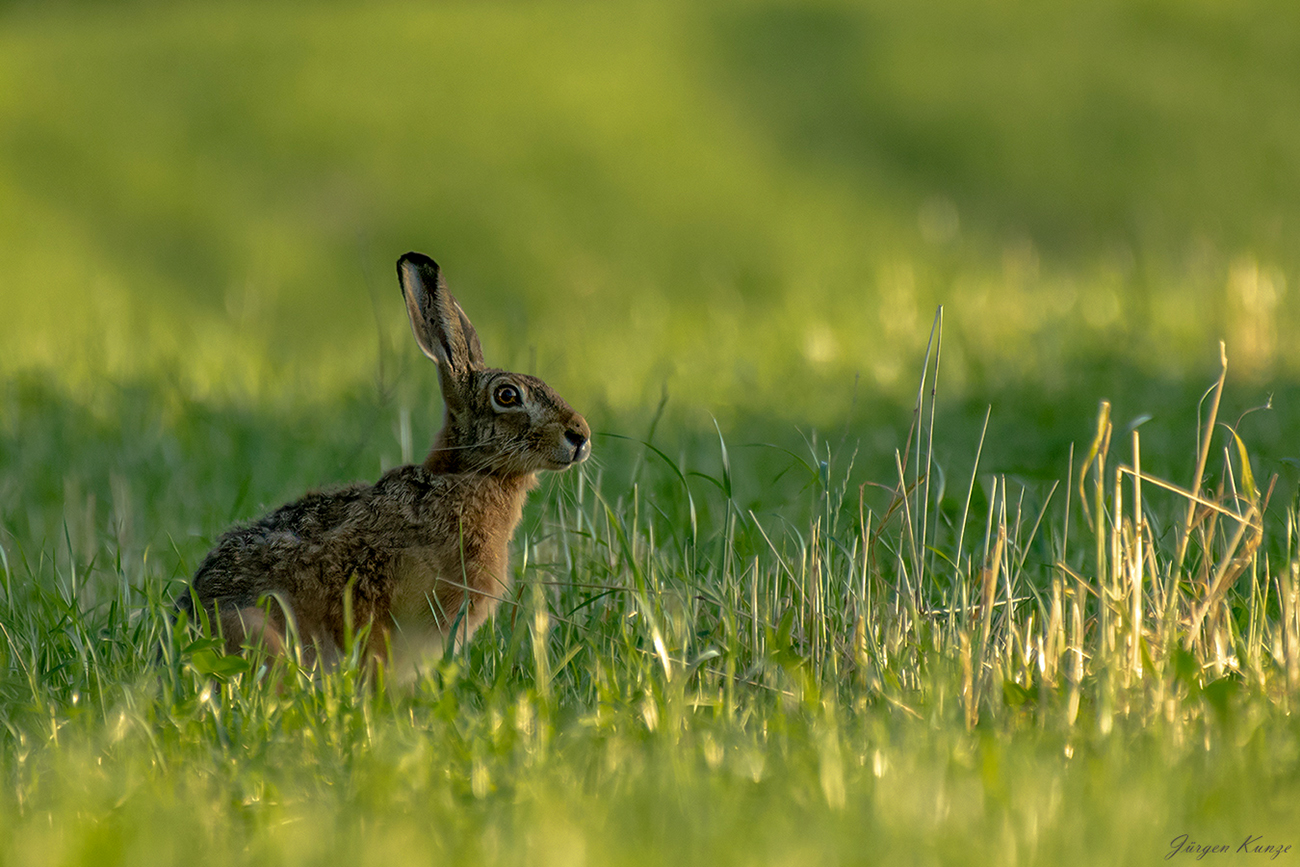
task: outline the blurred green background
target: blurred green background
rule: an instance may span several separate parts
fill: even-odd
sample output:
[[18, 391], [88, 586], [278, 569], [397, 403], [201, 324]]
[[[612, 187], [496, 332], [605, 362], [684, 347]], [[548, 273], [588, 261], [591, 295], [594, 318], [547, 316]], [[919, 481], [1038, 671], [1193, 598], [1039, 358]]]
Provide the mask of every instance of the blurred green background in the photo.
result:
[[[812, 430], [859, 443], [887, 476], [907, 429], [935, 309], [944, 304], [939, 451], [969, 464], [986, 407], [993, 406], [985, 467], [1058, 478], [1071, 440], [1088, 438], [1098, 399], [1113, 399], [1119, 423], [1149, 414], [1150, 461], [1191, 473], [1196, 401], [1217, 372], [1219, 339], [1227, 340], [1232, 378], [1224, 418], [1273, 398], [1274, 413], [1252, 415], [1243, 432], [1270, 467], [1292, 456], [1300, 366], [1295, 295], [1300, 221], [1300, 7], [1288, 2], [1097, 0], [1058, 2], [552, 2], [9, 2], [0, 6], [0, 360], [6, 451], [34, 448], [41, 417], [125, 432], [178, 407], [215, 413], [217, 426], [262, 413], [265, 430], [299, 426], [279, 447], [361, 454], [336, 462], [339, 477], [374, 476], [376, 452], [399, 458], [387, 418], [413, 411], [417, 453], [437, 422], [436, 380], [410, 343], [392, 264], [408, 248], [433, 254], [482, 334], [490, 362], [539, 372], [602, 430], [642, 436], [663, 394], [670, 396], [661, 439], [713, 430], [799, 449]], [[313, 470], [253, 499], [272, 501], [295, 485], [328, 482]], [[375, 429], [356, 401], [388, 411]], [[77, 461], [48, 442], [46, 460]]]

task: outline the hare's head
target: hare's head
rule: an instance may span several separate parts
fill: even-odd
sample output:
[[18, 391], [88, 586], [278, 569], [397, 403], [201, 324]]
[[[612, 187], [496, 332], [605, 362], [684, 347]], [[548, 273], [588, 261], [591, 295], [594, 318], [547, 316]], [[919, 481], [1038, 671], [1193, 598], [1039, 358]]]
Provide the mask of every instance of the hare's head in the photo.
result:
[[488, 473], [498, 475], [523, 475], [540, 470], [561, 470], [585, 460], [590, 452], [590, 430], [586, 420], [537, 377], [486, 367], [476, 331], [446, 286], [436, 262], [421, 253], [408, 253], [399, 259], [397, 268], [415, 339], [424, 353], [438, 365], [446, 413], [445, 425], [434, 448], [439, 466], [447, 471]]

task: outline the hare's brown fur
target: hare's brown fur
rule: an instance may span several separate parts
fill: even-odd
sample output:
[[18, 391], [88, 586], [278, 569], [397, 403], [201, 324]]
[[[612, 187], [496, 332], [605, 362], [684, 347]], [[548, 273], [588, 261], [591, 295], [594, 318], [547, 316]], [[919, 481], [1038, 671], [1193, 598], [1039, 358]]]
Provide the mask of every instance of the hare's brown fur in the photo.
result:
[[[284, 647], [290, 621], [309, 652], [331, 657], [344, 646], [349, 604], [352, 628], [370, 624], [370, 651], [379, 658], [391, 647], [401, 676], [409, 676], [418, 660], [404, 657], [442, 639], [455, 623], [458, 638], [467, 638], [494, 610], [509, 586], [508, 545], [539, 470], [561, 470], [587, 458], [591, 433], [585, 420], [538, 378], [484, 367], [476, 333], [443, 283], [435, 262], [417, 253], [400, 258], [398, 269], [417, 343], [439, 366], [445, 408], [444, 424], [425, 463], [392, 469], [376, 482], [306, 496], [249, 524], [228, 531], [200, 566], [192, 583], [192, 598], [209, 617], [215, 616], [230, 651], [256, 642], [277, 653]], [[177, 603], [192, 610], [191, 593]]]

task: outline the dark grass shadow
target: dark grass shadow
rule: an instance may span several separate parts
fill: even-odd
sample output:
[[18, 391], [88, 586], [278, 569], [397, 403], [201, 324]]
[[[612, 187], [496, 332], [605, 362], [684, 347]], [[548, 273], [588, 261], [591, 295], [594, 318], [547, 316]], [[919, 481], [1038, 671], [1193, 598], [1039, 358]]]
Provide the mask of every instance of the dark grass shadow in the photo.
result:
[[[215, 403], [196, 398], [165, 382], [104, 383], [90, 401], [47, 380], [30, 376], [0, 382], [0, 540], [12, 562], [48, 558], [123, 573], [122, 562], [144, 580], [185, 580], [220, 532], [314, 489], [374, 478], [401, 460], [399, 402], [362, 391], [328, 403]], [[665, 528], [685, 527], [688, 489], [703, 524], [716, 528], [727, 509], [801, 523], [824, 508], [828, 485], [851, 522], [859, 507], [885, 513], [899, 482], [897, 462], [906, 453], [908, 480], [915, 479], [916, 444], [907, 442], [914, 407], [861, 389], [836, 420], [824, 426], [733, 406], [711, 415], [706, 407], [668, 405], [656, 425], [651, 411], [616, 413], [601, 407], [585, 408], [596, 434], [594, 458], [583, 470], [613, 507], [631, 509], [633, 484], [647, 513], [659, 510]], [[939, 393], [933, 425], [933, 480], [954, 504], [965, 498], [979, 452], [975, 501], [978, 505], [995, 475], [1040, 497], [1057, 483], [1075, 475], [1095, 432], [1099, 401], [1109, 399], [1114, 427], [1110, 465], [1131, 461], [1131, 429], [1140, 432], [1143, 470], [1182, 486], [1190, 486], [1195, 466], [1200, 402], [1214, 376], [1168, 380], [1112, 359], [1093, 359], [1050, 388], [1029, 381]], [[1280, 515], [1295, 502], [1300, 471], [1300, 381], [1282, 379], [1269, 383], [1228, 382], [1220, 411], [1206, 484], [1217, 486], [1226, 449], [1239, 461], [1226, 426], [1235, 427], [1251, 457], [1253, 474], [1262, 488], [1278, 475], [1272, 510]], [[552, 497], [573, 497], [576, 476], [549, 477], [529, 505], [525, 528], [540, 526]], [[413, 459], [424, 456], [440, 413], [436, 399], [412, 411], [409, 432]], [[989, 428], [980, 441], [986, 410]]]

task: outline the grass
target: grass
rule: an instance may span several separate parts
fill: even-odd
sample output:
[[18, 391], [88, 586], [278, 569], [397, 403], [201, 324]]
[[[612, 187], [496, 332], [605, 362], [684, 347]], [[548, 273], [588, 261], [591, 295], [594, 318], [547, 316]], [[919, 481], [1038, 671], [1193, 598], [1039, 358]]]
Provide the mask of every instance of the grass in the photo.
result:
[[[471, 862], [483, 864], [753, 863], [1078, 864], [1197, 860], [1196, 848], [1254, 846], [1300, 846], [1300, 559], [1296, 304], [1300, 48], [1291, 5], [1145, 2], [1026, 4], [777, 3], [31, 3], [0, 3], [0, 619], [0, 864]], [[324, 673], [218, 657], [202, 639], [172, 632], [165, 610], [220, 531], [312, 489], [377, 475], [418, 455], [439, 421], [436, 378], [411, 347], [390, 269], [407, 248], [434, 253], [482, 334], [490, 361], [541, 374], [594, 423], [595, 460], [536, 492], [514, 544], [515, 589], [495, 620], [409, 692], [384, 690], [350, 664]], [[942, 352], [929, 340], [942, 304]]]
[[[1300, 685], [1300, 572], [1295, 505], [1267, 505], [1270, 481], [1253, 477], [1245, 447], [1206, 418], [1207, 453], [1226, 449], [1195, 488], [1198, 498], [1135, 470], [1138, 432], [1121, 446], [1105, 414], [1059, 485], [1022, 484], [966, 466], [967, 486], [939, 487], [925, 425], [899, 460], [904, 482], [865, 489], [848, 453], [817, 444], [802, 454], [744, 450], [718, 439], [723, 473], [701, 472], [632, 441], [605, 439], [595, 466], [548, 482], [521, 529], [516, 589], [486, 633], [450, 655], [410, 693], [379, 691], [353, 664], [326, 673], [222, 659], [184, 632], [171, 639], [165, 599], [204, 541], [176, 538], [174, 552], [132, 551], [128, 529], [145, 517], [121, 490], [145, 481], [164, 492], [138, 501], [168, 510], [167, 496], [191, 496], [165, 459], [200, 451], [185, 424], [164, 424], [128, 484], [115, 482], [107, 535], [65, 495], [65, 522], [56, 545], [6, 545], [3, 594], [4, 833], [12, 862], [383, 863], [395, 857], [500, 863], [641, 863], [712, 857], [721, 863], [885, 860], [918, 863], [1144, 863], [1164, 855], [1180, 833], [1209, 844], [1259, 834], [1267, 845], [1293, 842], [1300, 734], [1291, 711]], [[782, 467], [792, 499], [752, 509], [735, 500], [736, 477]], [[42, 411], [10, 435], [33, 438], [56, 414]], [[71, 424], [87, 451], [102, 433]], [[635, 481], [613, 480], [615, 467], [636, 465]]]

